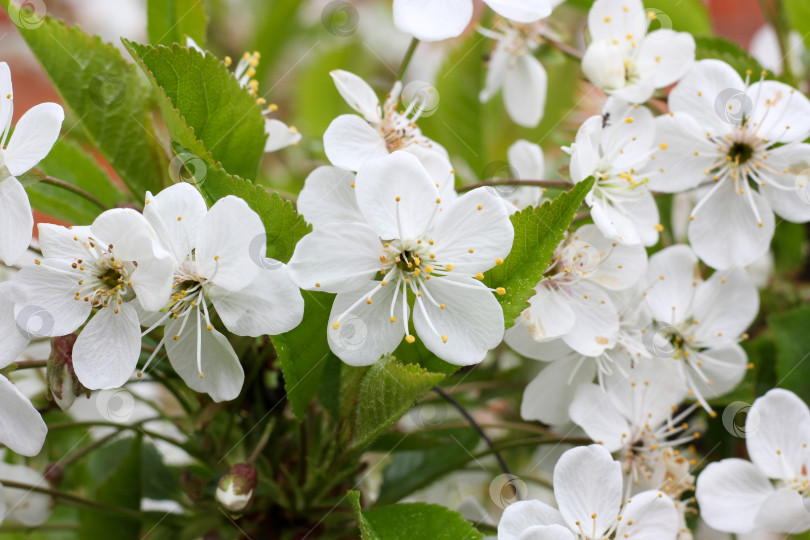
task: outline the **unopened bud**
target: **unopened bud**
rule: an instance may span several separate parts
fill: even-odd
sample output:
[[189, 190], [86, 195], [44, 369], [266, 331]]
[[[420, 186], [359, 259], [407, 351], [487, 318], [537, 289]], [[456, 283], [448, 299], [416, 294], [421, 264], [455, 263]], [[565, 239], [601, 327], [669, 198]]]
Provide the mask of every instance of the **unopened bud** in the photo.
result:
[[222, 477], [219, 482], [216, 492], [216, 498], [218, 503], [231, 514], [242, 514], [247, 510], [252, 502], [253, 497], [258, 481], [256, 468], [249, 464], [236, 464], [231, 468], [230, 472]]
[[56, 404], [64, 411], [68, 410], [77, 396], [81, 395], [84, 389], [75, 374], [72, 363], [72, 352], [77, 336], [73, 334], [54, 338], [51, 341], [51, 353], [47, 365], [47, 378], [50, 391]]

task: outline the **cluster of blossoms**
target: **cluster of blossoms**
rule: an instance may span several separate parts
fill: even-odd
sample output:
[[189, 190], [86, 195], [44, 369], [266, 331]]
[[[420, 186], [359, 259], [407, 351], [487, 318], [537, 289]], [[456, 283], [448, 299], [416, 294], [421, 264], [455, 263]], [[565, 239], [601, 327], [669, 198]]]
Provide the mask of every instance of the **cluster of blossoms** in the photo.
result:
[[[695, 40], [688, 34], [662, 29], [647, 33], [653, 15], [637, 0], [595, 0], [588, 17], [589, 42], [582, 59], [583, 75], [606, 96], [600, 113], [586, 119], [567, 148], [571, 186], [593, 181], [585, 200], [592, 222], [568, 231], [545, 268], [524, 311], [514, 321], [506, 320], [499, 298], [508, 291], [487, 286], [485, 273], [508, 260], [516, 235], [509, 215], [540, 203], [545, 190], [524, 185], [508, 197], [487, 186], [458, 193], [450, 154], [416, 125], [429, 105], [426, 97], [403, 106], [400, 80], [383, 99], [358, 75], [338, 69], [331, 74], [337, 90], [355, 113], [335, 117], [322, 138], [330, 165], [318, 168], [307, 177], [296, 206], [313, 230], [297, 243], [288, 265], [267, 257], [267, 236], [261, 216], [237, 196], [207, 202], [196, 186], [183, 182], [146, 196], [141, 209], [108, 209], [87, 226], [38, 225], [38, 256], [0, 286], [0, 367], [10, 366], [33, 339], [70, 337], [72, 371], [86, 390], [114, 389], [144, 374], [163, 353], [184, 383], [218, 402], [236, 399], [243, 387], [245, 371], [227, 334], [249, 337], [283, 334], [297, 327], [304, 317], [302, 290], [335, 294], [325, 332], [331, 352], [350, 366], [367, 366], [417, 339], [435, 357], [458, 366], [479, 364], [502, 343], [521, 355], [545, 364], [523, 393], [520, 415], [562, 433], [581, 432], [596, 444], [568, 450], [554, 469], [555, 508], [533, 499], [508, 506], [497, 529], [499, 540], [643, 538], [690, 539], [688, 517], [698, 513], [709, 526], [730, 533], [810, 530], [808, 458], [810, 411], [795, 395], [777, 388], [755, 402], [749, 416], [748, 461], [733, 459], [711, 464], [695, 479], [696, 414], [717, 415], [711, 403], [737, 389], [750, 365], [741, 343], [759, 312], [759, 293], [746, 267], [768, 254], [777, 216], [792, 222], [810, 222], [810, 204], [802, 197], [810, 147], [810, 99], [782, 82], [744, 78], [721, 60], [695, 60]], [[502, 91], [506, 110], [517, 124], [537, 127], [544, 114], [548, 76], [533, 51], [555, 36], [549, 17], [559, 0], [486, 0], [497, 16], [483, 35], [496, 40], [481, 101]], [[23, 115], [9, 139], [13, 97], [8, 66], [0, 65], [0, 257], [7, 266], [18, 262], [32, 241], [33, 217], [23, 185], [17, 180], [46, 156], [57, 139], [65, 113], [57, 104], [42, 104]], [[472, 0], [393, 0], [396, 26], [422, 40], [437, 41], [459, 36], [473, 19]], [[18, 454], [37, 455], [48, 431], [37, 410], [9, 380], [0, 375], [0, 442]], [[672, 244], [648, 256], [664, 232], [655, 193], [685, 194], [694, 203], [687, 221], [689, 243]], [[520, 139], [509, 148], [509, 160], [520, 178], [543, 178], [545, 162], [541, 147]], [[267, 152], [299, 142], [300, 134], [278, 121], [266, 117]], [[246, 54], [232, 73], [254, 98], [257, 55]], [[144, 362], [141, 357], [145, 335], [157, 342]], [[247, 489], [233, 502], [248, 505], [256, 484]], [[226, 497], [235, 494], [230, 478], [219, 487]], [[654, 115], [666, 95], [668, 111]], [[3, 476], [30, 475], [26, 468]]]

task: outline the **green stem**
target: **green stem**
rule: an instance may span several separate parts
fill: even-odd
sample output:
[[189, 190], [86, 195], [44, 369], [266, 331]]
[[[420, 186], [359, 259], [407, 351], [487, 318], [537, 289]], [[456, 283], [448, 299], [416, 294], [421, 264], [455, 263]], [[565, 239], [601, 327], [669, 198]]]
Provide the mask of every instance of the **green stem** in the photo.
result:
[[551, 39], [545, 38], [545, 41], [555, 48], [562, 52], [566, 55], [578, 62], [582, 60], [584, 53], [575, 48], [568, 45]]
[[8, 488], [14, 488], [46, 494], [65, 502], [97, 510], [113, 513], [140, 520], [144, 517], [140, 512], [130, 509], [111, 505], [83, 498], [83, 497], [36, 485], [8, 480], [4, 479], [0, 479], [0, 484]]
[[13, 369], [14, 371], [24, 369], [41, 368], [47, 366], [47, 360], [25, 360], [13, 363], [14, 368]]
[[43, 183], [50, 184], [71, 192], [84, 198], [97, 206], [103, 210], [108, 210], [111, 208], [96, 197], [82, 189], [74, 185], [59, 179], [49, 176], [47, 176], [40, 181]]
[[254, 464], [268, 443], [272, 432], [276, 422], [276, 417], [270, 417], [267, 422], [258, 443], [248, 458], [246, 463]]
[[503, 180], [498, 180], [486, 181], [467, 185], [457, 188], [457, 192], [463, 192], [482, 187], [513, 186], [532, 186], [545, 187], [559, 189], [567, 189], [573, 187], [573, 183], [564, 181], [542, 180], [505, 179]]
[[66, 469], [67, 466], [80, 459], [95, 449], [101, 446], [111, 439], [120, 434], [120, 429], [108, 435], [90, 443], [71, 454], [60, 460], [59, 465], [62, 469]]
[[94, 421], [72, 422], [56, 423], [49, 426], [49, 431], [87, 427], [110, 427], [122, 430], [140, 431], [143, 435], [170, 443], [190, 453], [193, 453], [186, 443], [177, 440], [173, 438], [143, 428], [142, 424], [153, 421], [163, 421], [166, 419], [159, 417], [146, 419], [132, 424], [120, 424], [109, 421]]
[[407, 69], [411, 61], [419, 43], [419, 41], [417, 38], [413, 38], [411, 42], [397, 74], [397, 80], [400, 81], [402, 80]]

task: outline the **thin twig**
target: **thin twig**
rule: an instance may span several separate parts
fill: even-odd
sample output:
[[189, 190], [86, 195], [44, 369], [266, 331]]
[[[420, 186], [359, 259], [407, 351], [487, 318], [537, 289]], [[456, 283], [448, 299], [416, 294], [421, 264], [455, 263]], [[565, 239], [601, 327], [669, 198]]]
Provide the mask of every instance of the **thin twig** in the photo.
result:
[[402, 80], [407, 69], [412, 59], [419, 42], [418, 38], [413, 38], [411, 42], [400, 67], [398, 71], [397, 78], [398, 81]]
[[566, 189], [571, 188], [573, 184], [565, 181], [543, 180], [504, 179], [502, 180], [498, 180], [486, 181], [467, 185], [457, 188], [458, 193], [482, 187], [515, 186], [533, 186], [553, 188]]
[[103, 210], [109, 210], [110, 208], [98, 198], [84, 190], [74, 185], [62, 180], [50, 176], [46, 176], [40, 181], [43, 183], [54, 185], [78, 195], [93, 203]]
[[545, 37], [545, 41], [551, 45], [565, 54], [579, 61], [583, 58], [584, 54], [583, 52], [577, 49], [566, 44], [549, 39]]
[[484, 430], [466, 409], [464, 406], [438, 386], [434, 386], [433, 390], [438, 394], [446, 401], [459, 411], [459, 412], [479, 434], [484, 440], [498, 462], [500, 467], [509, 478], [509, 482], [515, 491], [516, 496], [518, 500], [522, 500], [522, 496], [517, 485], [514, 481], [515, 477], [500, 453], [496, 448], [495, 444], [489, 437]]

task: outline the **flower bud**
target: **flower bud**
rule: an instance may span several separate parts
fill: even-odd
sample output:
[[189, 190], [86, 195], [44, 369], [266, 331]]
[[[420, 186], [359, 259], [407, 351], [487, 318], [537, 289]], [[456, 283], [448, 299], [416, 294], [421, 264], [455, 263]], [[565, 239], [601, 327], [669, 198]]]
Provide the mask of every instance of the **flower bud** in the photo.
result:
[[221, 506], [231, 514], [242, 514], [248, 509], [252, 501], [255, 489], [258, 481], [256, 468], [249, 464], [236, 464], [231, 468], [230, 472], [222, 477], [219, 482], [216, 492], [216, 499]]
[[75, 374], [72, 363], [72, 350], [77, 337], [74, 333], [65, 336], [53, 338], [51, 342], [51, 353], [47, 365], [47, 381], [54, 400], [59, 407], [64, 411], [68, 410], [77, 396], [81, 395], [84, 389]]

